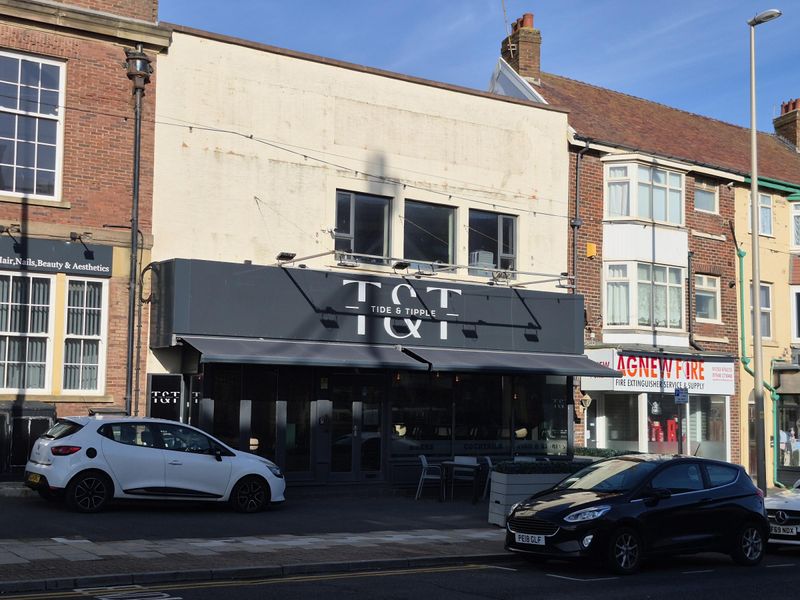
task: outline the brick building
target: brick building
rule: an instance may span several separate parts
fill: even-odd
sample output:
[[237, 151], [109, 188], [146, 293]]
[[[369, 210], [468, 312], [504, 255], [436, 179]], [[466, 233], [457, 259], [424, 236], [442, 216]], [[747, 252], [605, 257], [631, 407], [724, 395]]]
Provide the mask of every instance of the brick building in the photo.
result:
[[[746, 373], [737, 369], [739, 324], [737, 238], [741, 246], [745, 234], [735, 213], [746, 213], [749, 184], [749, 130], [631, 96], [543, 72], [540, 63], [541, 35], [533, 26], [533, 15], [527, 14], [515, 23], [511, 36], [502, 42], [501, 57], [492, 79], [492, 91], [562, 107], [570, 110], [570, 272], [575, 275], [576, 291], [586, 297], [585, 341], [589, 355], [623, 372], [622, 379], [584, 380], [576, 395], [593, 399], [580, 425], [587, 446], [657, 452], [676, 452], [681, 437], [684, 451], [748, 464], [747, 389], [752, 390], [752, 379], [739, 381]], [[800, 180], [800, 158], [795, 147], [773, 135], [759, 134], [760, 176], [794, 184]], [[779, 184], [764, 190], [765, 202], [786, 203]], [[689, 406], [675, 405], [675, 387], [689, 389]], [[786, 116], [775, 126], [791, 135], [793, 118]]]
[[[75, 0], [68, 2], [25, 0], [0, 0], [0, 408], [0, 471], [25, 464], [29, 442], [46, 429], [55, 414], [83, 414], [95, 410], [125, 410], [130, 242], [134, 132], [132, 85], [125, 72], [125, 49], [141, 44], [152, 58], [169, 43], [169, 34], [157, 25], [157, 0]], [[151, 224], [154, 80], [148, 87], [143, 113], [139, 225], [145, 262], [151, 242]], [[138, 379], [133, 386], [137, 393], [144, 379]]]

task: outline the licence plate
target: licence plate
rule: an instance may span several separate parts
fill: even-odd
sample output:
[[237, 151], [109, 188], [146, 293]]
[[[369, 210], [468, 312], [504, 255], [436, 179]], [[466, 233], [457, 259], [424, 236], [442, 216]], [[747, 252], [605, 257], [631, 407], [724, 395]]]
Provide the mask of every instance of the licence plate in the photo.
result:
[[786, 526], [771, 524], [770, 527], [770, 531], [772, 534], [783, 535], [797, 535], [797, 526]]
[[529, 534], [521, 533], [515, 533], [515, 540], [517, 543], [537, 545], [545, 545], [545, 537], [542, 535]]
[[38, 484], [41, 478], [41, 475], [36, 473], [29, 473], [27, 477], [27, 482], [31, 483], [32, 484]]

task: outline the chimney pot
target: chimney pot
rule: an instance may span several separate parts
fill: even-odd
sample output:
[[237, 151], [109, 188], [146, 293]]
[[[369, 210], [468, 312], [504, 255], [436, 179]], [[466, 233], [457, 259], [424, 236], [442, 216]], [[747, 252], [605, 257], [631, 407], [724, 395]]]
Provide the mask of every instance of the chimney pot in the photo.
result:
[[525, 13], [522, 18], [522, 27], [528, 28], [532, 29], [534, 25], [534, 15], [531, 13]]

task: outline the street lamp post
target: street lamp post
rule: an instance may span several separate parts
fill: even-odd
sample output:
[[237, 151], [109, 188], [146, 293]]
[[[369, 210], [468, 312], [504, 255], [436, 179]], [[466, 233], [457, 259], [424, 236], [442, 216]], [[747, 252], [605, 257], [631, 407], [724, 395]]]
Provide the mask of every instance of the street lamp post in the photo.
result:
[[758, 199], [757, 143], [755, 73], [755, 27], [782, 16], [781, 10], [771, 9], [757, 15], [747, 22], [750, 28], [750, 94], [751, 116], [751, 209], [752, 269], [751, 300], [753, 319], [753, 355], [755, 419], [757, 486], [766, 493], [765, 431], [762, 359], [761, 316], [759, 241], [760, 229], [760, 213]]
[[141, 110], [145, 87], [149, 83], [152, 70], [150, 58], [144, 53], [142, 44], [138, 44], [135, 49], [126, 49], [127, 76], [132, 82], [135, 101], [134, 144], [132, 191], [130, 268], [126, 364], [125, 411], [130, 416], [132, 400], [134, 369], [134, 325], [136, 314], [138, 267], [138, 241], [139, 229], [138, 225], [141, 141]]

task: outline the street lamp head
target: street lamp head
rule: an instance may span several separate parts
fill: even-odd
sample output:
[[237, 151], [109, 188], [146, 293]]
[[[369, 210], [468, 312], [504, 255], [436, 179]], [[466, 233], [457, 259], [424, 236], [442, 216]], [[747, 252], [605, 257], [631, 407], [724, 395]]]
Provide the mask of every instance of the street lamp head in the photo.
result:
[[781, 11], [777, 9], [769, 9], [758, 14], [746, 23], [753, 27], [759, 25], [778, 18], [782, 15]]

